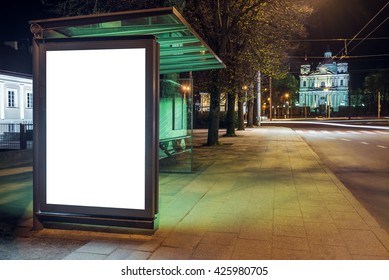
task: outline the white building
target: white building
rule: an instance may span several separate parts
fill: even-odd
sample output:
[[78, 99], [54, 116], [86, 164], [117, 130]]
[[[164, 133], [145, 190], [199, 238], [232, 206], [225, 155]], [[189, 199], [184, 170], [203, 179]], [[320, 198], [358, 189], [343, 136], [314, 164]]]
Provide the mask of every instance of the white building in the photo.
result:
[[312, 71], [310, 65], [301, 65], [300, 72], [300, 84], [299, 103], [301, 107], [308, 106], [312, 112], [325, 113], [329, 106], [333, 112], [339, 111], [339, 106], [348, 106], [348, 86], [349, 80], [348, 67], [348, 63], [336, 63], [332, 58], [332, 53], [328, 51], [324, 54], [325, 60], [317, 66], [315, 71]]
[[5, 71], [0, 71], [0, 124], [5, 124], [9, 125], [8, 131], [12, 131], [12, 126], [20, 123], [29, 124], [33, 122], [33, 105], [32, 76], [30, 75], [23, 74]]

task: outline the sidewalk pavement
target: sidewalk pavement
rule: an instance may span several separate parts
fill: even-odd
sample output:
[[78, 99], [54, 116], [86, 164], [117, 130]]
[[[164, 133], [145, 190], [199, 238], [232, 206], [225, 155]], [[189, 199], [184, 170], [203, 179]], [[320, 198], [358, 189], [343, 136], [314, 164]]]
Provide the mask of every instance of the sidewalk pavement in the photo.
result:
[[203, 146], [207, 136], [206, 130], [194, 130], [194, 172], [190, 174], [160, 174], [160, 227], [153, 236], [131, 234], [124, 231], [120, 233], [73, 230], [46, 229], [36, 232], [31, 230], [31, 219], [27, 220], [17, 228], [12, 238], [4, 238], [0, 243], [0, 259], [120, 259], [183, 260], [194, 259], [233, 260], [244, 259], [265, 260], [354, 259], [389, 259], [389, 236], [366, 210], [324, 164], [296, 132], [290, 129], [277, 127], [259, 127], [237, 132], [238, 137], [220, 137], [221, 145], [212, 147]]

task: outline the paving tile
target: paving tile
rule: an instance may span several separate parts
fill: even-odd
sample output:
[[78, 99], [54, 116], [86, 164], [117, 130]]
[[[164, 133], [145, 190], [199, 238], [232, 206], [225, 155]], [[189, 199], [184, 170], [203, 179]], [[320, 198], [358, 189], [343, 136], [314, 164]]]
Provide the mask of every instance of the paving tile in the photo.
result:
[[274, 224], [273, 235], [277, 236], [281, 236], [300, 237], [306, 237], [306, 235], [305, 228], [302, 226], [288, 225], [282, 224], [276, 224], [275, 226]]
[[280, 236], [273, 236], [272, 246], [274, 250], [274, 248], [281, 249], [302, 250], [309, 251], [308, 240], [306, 237], [300, 237]]
[[125, 249], [117, 249], [105, 258], [108, 260], [146, 260], [151, 256], [151, 252], [137, 251]]
[[323, 203], [323, 201], [321, 197], [317, 196], [314, 196], [313, 195], [304, 197], [303, 196], [299, 196], [299, 204], [302, 208], [309, 207], [314, 207], [318, 205], [322, 205]]
[[200, 242], [201, 243], [209, 244], [213, 244], [227, 246], [231, 246], [235, 244], [237, 240], [239, 235], [236, 233], [230, 233], [210, 232], [206, 232], [202, 238]]
[[265, 259], [270, 259], [271, 255], [271, 242], [267, 241], [256, 240], [242, 239], [241, 238], [237, 240], [231, 259], [237, 260], [241, 260], [248, 259], [246, 260]]
[[192, 258], [191, 256], [192, 259], [213, 260], [226, 260], [230, 259], [233, 251], [234, 246], [229, 246], [214, 244], [204, 243], [200, 243], [193, 253]]
[[307, 260], [311, 259], [311, 255], [309, 251], [305, 250], [299, 251], [301, 250], [282, 249], [274, 248], [272, 252], [271, 259], [276, 260]]
[[52, 259], [59, 260], [65, 257], [72, 252], [85, 244], [85, 241], [69, 240], [63, 239], [45, 238], [27, 237], [29, 238], [21, 237], [14, 237], [9, 239], [7, 238], [0, 238], [0, 259], [5, 260], [50, 260]]
[[151, 240], [143, 242], [141, 245], [136, 248], [136, 250], [142, 251], [151, 252], [155, 251], [160, 245], [163, 240], [164, 239], [158, 238], [156, 238]]
[[208, 229], [209, 231], [218, 232], [226, 232], [239, 233], [243, 222], [240, 216], [237, 216], [225, 214], [218, 214], [213, 220]]
[[65, 260], [102, 260], [106, 258], [108, 256], [104, 254], [100, 254], [81, 252], [76, 252], [78, 251], [74, 252], [73, 252], [62, 259]]
[[191, 249], [181, 248], [167, 247], [161, 246], [154, 252], [152, 254], [149, 259], [152, 260], [189, 260], [193, 252]]
[[355, 209], [357, 212], [366, 223], [367, 224], [371, 227], [380, 227], [380, 225], [378, 223], [366, 209], [360, 204], [356, 205], [354, 205]]
[[177, 231], [168, 235], [164, 240], [161, 245], [162, 246], [173, 247], [186, 248], [191, 249], [195, 248], [200, 241], [202, 237], [202, 234], [188, 233], [186, 233], [181, 231]]
[[297, 207], [293, 208], [276, 208], [274, 209], [274, 213], [275, 217], [280, 216], [285, 217], [302, 217], [302, 213], [300, 207], [295, 206]]
[[348, 249], [352, 255], [361, 255], [383, 257], [387, 257], [389, 260], [389, 254], [383, 245], [371, 231], [363, 230], [355, 230], [341, 229], [340, 232], [347, 245]]
[[346, 212], [356, 212], [355, 208], [349, 203], [348, 202], [342, 203], [336, 203], [332, 201], [324, 201], [325, 205], [326, 205], [328, 210], [330, 213], [331, 214], [334, 212], [341, 212], [339, 213]]
[[315, 244], [339, 246], [344, 246], [346, 245], [338, 229], [335, 224], [325, 223], [306, 223], [305, 226], [309, 244]]
[[76, 250], [76, 252], [81, 253], [103, 254], [107, 255], [111, 253], [117, 248], [121, 245], [117, 242], [108, 241], [96, 240], [89, 242], [83, 246]]
[[118, 247], [119, 248], [131, 250], [133, 249], [134, 250], [141, 246], [143, 244], [148, 242], [152, 242], [152, 240], [144, 240], [136, 239], [133, 239], [129, 240], [124, 240], [123, 243], [122, 241]]
[[300, 209], [300, 204], [297, 198], [290, 198], [290, 197], [286, 195], [282, 197], [276, 197], [274, 201], [274, 207], [277, 209], [286, 209], [284, 208], [298, 210]]
[[246, 220], [242, 227], [240, 232], [239, 234], [239, 238], [244, 239], [265, 240], [272, 240], [273, 230], [273, 224], [271, 220], [255, 220], [257, 221], [251, 220]]
[[389, 236], [385, 230], [380, 227], [372, 227], [371, 229], [375, 235], [380, 241], [384, 246], [389, 253]]
[[332, 211], [330, 215], [331, 215], [336, 226], [340, 229], [355, 229], [368, 230], [369, 228], [367, 224], [364, 221], [355, 211], [353, 212], [336, 212]]
[[[273, 217], [274, 212], [273, 207], [273, 201], [268, 200], [259, 196], [256, 202], [254, 202], [248, 201], [247, 205], [249, 205], [245, 212], [241, 214], [243, 218], [248, 219], [254, 219], [252, 220], [259, 219], [272, 219]], [[259, 203], [258, 199], [260, 199]]]
[[380, 256], [364, 255], [352, 255], [352, 259], [355, 260], [388, 260], [389, 258], [384, 256]]
[[346, 247], [338, 246], [334, 246], [323, 244], [311, 244], [310, 246], [311, 258], [315, 260], [352, 260], [353, 258], [352, 256]]
[[138, 251], [133, 251], [133, 253], [126, 259], [129, 260], [146, 260], [150, 258], [151, 254], [150, 252]]
[[329, 213], [326, 207], [318, 206], [311, 206], [303, 207], [302, 205], [301, 210], [302, 214], [305, 222], [315, 222], [328, 223], [332, 223], [332, 218]]
[[110, 260], [127, 260], [130, 255], [132, 254], [133, 250], [123, 249], [118, 249], [120, 248], [116, 249], [111, 253], [108, 256], [107, 255], [105, 259]]
[[275, 216], [273, 221], [274, 225], [287, 225], [300, 226], [304, 226], [304, 221], [302, 217], [303, 216], [284, 216], [278, 215], [276, 216]]

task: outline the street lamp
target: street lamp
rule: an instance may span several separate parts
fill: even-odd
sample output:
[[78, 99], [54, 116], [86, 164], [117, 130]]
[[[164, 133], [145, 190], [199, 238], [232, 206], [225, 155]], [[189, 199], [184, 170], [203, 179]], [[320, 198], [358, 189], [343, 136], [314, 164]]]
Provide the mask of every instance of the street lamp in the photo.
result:
[[184, 100], [186, 99], [187, 95], [190, 91], [190, 89], [191, 89], [189, 85], [181, 85], [181, 88], [183, 92], [183, 96]]
[[292, 114], [291, 111], [290, 106], [291, 108], [291, 97], [289, 102], [289, 99], [288, 101], [289, 96], [292, 97], [288, 94], [290, 93], [286, 93], [285, 95], [285, 99], [288, 103], [287, 111], [287, 115], [289, 115], [289, 109], [290, 111], [290, 118]]
[[[243, 105], [244, 111], [243, 109], [244, 116], [248, 117], [247, 116], [248, 108], [247, 99], [248, 91], [247, 93], [248, 87], [247, 85], [243, 85], [243, 87], [242, 88], [245, 94]], [[246, 120], [247, 122], [247, 119]]]
[[331, 112], [331, 100], [330, 87], [326, 87], [325, 89], [324, 87], [324, 91], [327, 92], [327, 102], [326, 109], [327, 117], [330, 118]]

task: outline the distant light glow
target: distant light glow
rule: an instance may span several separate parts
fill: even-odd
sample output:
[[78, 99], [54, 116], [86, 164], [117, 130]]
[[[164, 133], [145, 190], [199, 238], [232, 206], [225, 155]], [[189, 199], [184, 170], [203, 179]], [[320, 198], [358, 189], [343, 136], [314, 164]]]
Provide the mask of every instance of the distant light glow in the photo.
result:
[[[278, 120], [275, 120], [271, 121], [264, 121], [264, 123], [286, 123], [291, 124], [289, 123], [298, 124], [309, 124], [322, 125], [337, 126], [341, 127], [360, 128], [380, 129], [382, 130], [389, 130], [389, 127], [383, 126], [372, 126], [360, 125], [348, 124], [344, 124], [326, 121], [288, 121]], [[346, 122], [348, 121], [344, 121], [342, 122]]]

